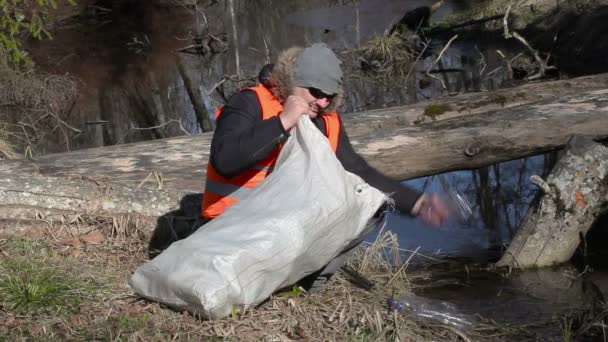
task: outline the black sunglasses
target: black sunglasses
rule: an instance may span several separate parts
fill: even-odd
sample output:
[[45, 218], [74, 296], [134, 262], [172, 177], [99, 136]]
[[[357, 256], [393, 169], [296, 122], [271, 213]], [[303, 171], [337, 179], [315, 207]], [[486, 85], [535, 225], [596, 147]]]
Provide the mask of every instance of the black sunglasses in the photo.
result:
[[328, 100], [332, 100], [335, 96], [335, 94], [332, 95], [324, 93], [324, 92], [316, 88], [310, 87], [308, 89], [311, 95], [316, 99], [320, 99], [327, 98]]

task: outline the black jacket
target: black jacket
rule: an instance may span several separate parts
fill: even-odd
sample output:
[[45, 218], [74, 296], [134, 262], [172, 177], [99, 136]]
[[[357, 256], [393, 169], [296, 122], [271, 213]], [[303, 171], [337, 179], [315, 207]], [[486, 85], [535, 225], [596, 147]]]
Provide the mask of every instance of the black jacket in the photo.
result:
[[[227, 178], [234, 177], [263, 159], [274, 150], [277, 144], [284, 141], [288, 136], [282, 125], [278, 116], [266, 120], [262, 120], [261, 106], [254, 91], [246, 89], [234, 94], [225, 106], [222, 114], [218, 120], [215, 132], [212, 140], [210, 160], [212, 165], [219, 174]], [[401, 184], [398, 180], [391, 179], [375, 170], [359, 155], [354, 151], [343, 125], [341, 130], [336, 155], [346, 170], [358, 175], [371, 185], [388, 194], [394, 199], [396, 208], [405, 214], [409, 214], [415, 202], [421, 194], [416, 190]], [[325, 124], [323, 119], [319, 116], [311, 121], [325, 134]]]

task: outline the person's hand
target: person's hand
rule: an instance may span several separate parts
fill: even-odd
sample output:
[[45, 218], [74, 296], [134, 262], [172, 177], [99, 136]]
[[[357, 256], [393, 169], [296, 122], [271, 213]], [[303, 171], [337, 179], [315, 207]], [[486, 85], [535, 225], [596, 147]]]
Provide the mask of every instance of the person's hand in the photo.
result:
[[415, 204], [411, 214], [418, 217], [428, 224], [436, 225], [440, 225], [447, 221], [450, 215], [451, 215], [449, 207], [445, 200], [438, 194], [434, 193], [424, 193]]
[[279, 116], [280, 119], [283, 126], [286, 131], [289, 130], [296, 125], [302, 115], [307, 115], [310, 109], [310, 105], [301, 97], [293, 95], [290, 95], [285, 101], [283, 105], [283, 112]]

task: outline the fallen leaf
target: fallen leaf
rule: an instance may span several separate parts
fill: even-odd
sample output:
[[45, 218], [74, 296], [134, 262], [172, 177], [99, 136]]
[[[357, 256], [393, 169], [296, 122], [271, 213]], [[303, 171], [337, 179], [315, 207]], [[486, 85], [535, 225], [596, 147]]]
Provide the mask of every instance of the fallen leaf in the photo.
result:
[[43, 325], [35, 324], [31, 326], [30, 331], [35, 334], [37, 334], [43, 331], [44, 330], [44, 326]]
[[580, 191], [577, 191], [575, 194], [575, 198], [576, 204], [578, 208], [583, 209], [587, 206], [584, 196]]
[[145, 311], [146, 308], [144, 306], [138, 304], [134, 304], [127, 306], [126, 312], [130, 314], [139, 314]]
[[67, 246], [78, 247], [82, 246], [82, 243], [78, 237], [71, 237], [69, 238], [65, 238], [60, 241], [61, 244]]
[[112, 307], [117, 311], [120, 313], [124, 313], [127, 312], [128, 308], [127, 305], [122, 302], [118, 300], [114, 300], [112, 303]]
[[76, 257], [81, 255], [82, 254], [84, 253], [79, 249], [71, 249], [69, 255]]
[[93, 231], [85, 235], [80, 236], [80, 240], [86, 244], [92, 245], [99, 244], [103, 243], [106, 239], [105, 235], [102, 232], [98, 231]]
[[17, 323], [16, 319], [12, 316], [0, 316], [0, 326], [8, 327], [9, 328], [14, 327], [18, 324]]
[[82, 313], [88, 313], [94, 310], [93, 309], [90, 305], [82, 305], [81, 307], [80, 305], [79, 312]]
[[69, 322], [69, 326], [72, 328], [77, 328], [83, 326], [85, 323], [85, 319], [82, 315], [78, 314], [76, 314], [71, 316], [70, 317]]

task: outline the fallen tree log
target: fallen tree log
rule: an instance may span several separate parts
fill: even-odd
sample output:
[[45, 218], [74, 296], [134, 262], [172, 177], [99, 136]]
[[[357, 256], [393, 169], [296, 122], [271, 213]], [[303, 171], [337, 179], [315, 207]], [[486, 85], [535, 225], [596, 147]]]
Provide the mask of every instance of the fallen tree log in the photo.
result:
[[39, 175], [5, 174], [0, 173], [0, 219], [23, 220], [35, 219], [52, 220], [64, 219], [74, 215], [95, 215], [99, 213], [106, 215], [125, 215], [132, 214], [145, 217], [158, 217], [175, 208], [179, 202], [181, 194], [171, 191], [147, 188], [131, 188], [101, 180], [96, 180], [85, 177], [51, 177]]
[[526, 83], [516, 87], [505, 88], [490, 92], [467, 93], [454, 96], [443, 96], [406, 106], [379, 109], [343, 115], [343, 119], [350, 135], [365, 135], [369, 130], [411, 126], [417, 124], [433, 122], [459, 117], [504, 110], [542, 101], [555, 101], [567, 96], [574, 96], [582, 93], [608, 88], [608, 73], [556, 81], [532, 83]]
[[542, 199], [529, 210], [519, 230], [510, 245], [496, 265], [518, 268], [543, 267], [562, 263], [570, 260], [581, 240], [602, 212], [608, 210], [608, 148], [587, 139], [581, 139], [577, 137], [569, 144], [546, 181], [537, 176], [533, 176], [531, 181], [538, 185], [543, 192]]
[[[432, 122], [420, 125], [404, 127], [390, 123], [398, 116], [384, 119], [385, 125], [382, 129], [363, 123], [371, 121], [364, 115], [345, 115], [344, 122], [354, 147], [359, 152], [376, 168], [395, 178], [405, 179], [460, 169], [470, 169], [563, 147], [572, 135], [580, 135], [595, 139], [606, 139], [608, 135], [608, 86], [602, 89], [497, 111], [475, 114]], [[157, 210], [172, 210], [179, 207], [179, 199], [188, 194], [199, 193], [203, 190], [211, 133], [158, 140], [42, 156], [34, 159], [5, 161], [0, 162], [0, 171], [8, 179], [13, 175], [23, 176], [29, 174], [76, 178], [85, 176], [90, 180], [110, 183], [115, 188], [123, 187], [124, 191], [115, 191], [115, 202], [124, 204], [114, 206], [113, 213], [127, 213], [139, 210], [132, 198], [131, 192], [150, 191], [166, 198], [161, 206], [151, 197], [146, 205], [158, 205]], [[61, 182], [54, 182], [58, 189], [47, 188], [47, 194], [62, 193]], [[0, 200], [0, 206], [13, 204]], [[123, 193], [130, 195], [118, 200]]]
[[407, 179], [461, 169], [472, 169], [500, 162], [542, 153], [563, 147], [572, 136], [579, 135], [598, 140], [608, 139], [608, 88], [565, 98], [555, 101], [546, 101], [504, 110], [443, 120], [414, 127], [385, 129], [381, 131], [365, 134], [351, 134], [352, 145], [375, 167], [392, 176], [403, 179]]

